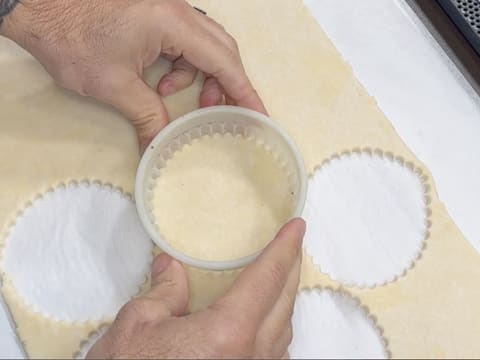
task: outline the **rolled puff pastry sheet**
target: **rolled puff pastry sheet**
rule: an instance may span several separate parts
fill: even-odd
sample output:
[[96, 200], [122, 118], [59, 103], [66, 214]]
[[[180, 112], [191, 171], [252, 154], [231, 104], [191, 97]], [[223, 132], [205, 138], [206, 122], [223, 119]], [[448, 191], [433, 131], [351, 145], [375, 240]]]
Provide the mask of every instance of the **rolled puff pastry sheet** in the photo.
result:
[[[435, 192], [433, 181], [428, 171], [407, 148], [376, 104], [354, 77], [352, 71], [299, 0], [247, 0], [235, 2], [216, 0], [197, 0], [191, 4], [206, 10], [209, 16], [223, 24], [238, 41], [247, 72], [270, 112], [271, 117], [279, 122], [299, 145], [310, 173], [325, 160], [335, 154], [356, 149], [378, 149], [402, 158], [421, 170], [430, 188], [429, 195], [430, 226], [425, 248], [413, 267], [397, 280], [384, 286], [371, 289], [347, 287], [331, 280], [314, 267], [307, 254], [304, 258], [301, 287], [328, 287], [348, 292], [357, 298], [377, 320], [393, 357], [473, 357], [479, 355], [480, 311], [480, 257], [465, 239], [450, 218]], [[44, 71], [30, 56], [2, 38], [0, 44], [0, 176], [0, 228], [4, 235], [26, 203], [56, 184], [70, 180], [95, 179], [118, 186], [128, 192], [133, 192], [135, 171], [139, 156], [134, 131], [117, 113], [95, 102], [58, 89]], [[32, 312], [16, 294], [12, 283], [6, 277], [3, 291], [29, 355], [33, 357], [69, 357], [101, 322], [75, 323], [58, 323]], [[238, 272], [212, 274], [188, 268], [191, 290], [190, 310], [202, 308], [228, 288]], [[196, 109], [201, 80], [200, 76], [191, 88], [165, 99], [171, 118]], [[147, 78], [154, 84], [169, 65], [161, 62], [147, 72]]]

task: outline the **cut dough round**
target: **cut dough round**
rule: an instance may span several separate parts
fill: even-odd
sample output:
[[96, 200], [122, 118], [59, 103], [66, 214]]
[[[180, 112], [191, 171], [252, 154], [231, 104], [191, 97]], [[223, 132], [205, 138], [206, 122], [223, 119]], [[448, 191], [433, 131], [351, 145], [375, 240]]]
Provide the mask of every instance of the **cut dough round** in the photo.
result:
[[318, 169], [310, 180], [304, 217], [308, 222], [305, 244], [308, 254], [313, 257], [313, 262], [334, 279], [350, 285], [373, 287], [393, 280], [410, 268], [421, 252], [427, 232], [427, 209], [424, 184], [418, 175], [398, 161], [380, 155], [363, 152], [335, 158]]
[[388, 356], [384, 341], [379, 330], [364, 309], [360, 307], [358, 302], [346, 294], [334, 292], [330, 290], [322, 290], [317, 289], [301, 291], [297, 297], [292, 321], [293, 331], [293, 339], [288, 351], [292, 359], [306, 358], [311, 359], [328, 358], [332, 359], [365, 358], [387, 358]]
[[45, 194], [24, 211], [7, 237], [3, 257], [3, 269], [7, 278], [13, 285], [20, 297], [37, 312], [57, 320], [72, 321], [98, 320], [113, 317], [122, 305], [138, 292], [140, 287], [146, 280], [152, 258], [152, 244], [139, 221], [133, 202], [119, 191], [114, 190], [110, 187], [83, 184], [63, 186]]
[[169, 160], [156, 181], [153, 199], [153, 212], [159, 231], [167, 242], [178, 251], [198, 259], [214, 261], [227, 261], [250, 255], [264, 248], [291, 215], [292, 207], [292, 194], [285, 170], [273, 154], [251, 137], [247, 139], [241, 136], [223, 135], [218, 134], [195, 139], [191, 145], [186, 145]]

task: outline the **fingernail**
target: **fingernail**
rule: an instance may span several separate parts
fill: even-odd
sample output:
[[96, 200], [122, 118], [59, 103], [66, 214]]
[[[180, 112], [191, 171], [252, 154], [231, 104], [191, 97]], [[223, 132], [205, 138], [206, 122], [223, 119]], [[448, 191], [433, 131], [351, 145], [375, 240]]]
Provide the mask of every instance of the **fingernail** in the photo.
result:
[[154, 262], [152, 269], [152, 277], [156, 277], [157, 276], [165, 270], [170, 264], [172, 260], [172, 258], [168, 255], [164, 253], [163, 253], [159, 255], [158, 255]]

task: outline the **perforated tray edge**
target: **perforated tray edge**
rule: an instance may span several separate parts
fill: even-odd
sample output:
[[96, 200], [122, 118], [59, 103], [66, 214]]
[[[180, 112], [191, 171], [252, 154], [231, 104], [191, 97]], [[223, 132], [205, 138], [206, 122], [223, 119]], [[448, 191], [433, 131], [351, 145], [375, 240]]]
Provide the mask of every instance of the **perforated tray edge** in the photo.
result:
[[407, 11], [411, 11], [416, 17], [425, 27], [432, 37], [456, 66], [470, 86], [472, 91], [477, 94], [473, 96], [480, 96], [480, 57], [473, 47], [468, 41], [437, 1], [431, 0], [398, 0], [398, 3]]
[[439, 4], [459, 29], [480, 57], [480, 0], [436, 0]]

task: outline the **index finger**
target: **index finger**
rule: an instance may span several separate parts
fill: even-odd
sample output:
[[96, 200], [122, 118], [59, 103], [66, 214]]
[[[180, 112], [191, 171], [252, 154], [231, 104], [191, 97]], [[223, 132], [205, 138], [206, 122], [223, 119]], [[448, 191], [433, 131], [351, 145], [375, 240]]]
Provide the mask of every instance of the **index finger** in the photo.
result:
[[231, 314], [238, 314], [240, 320], [256, 326], [261, 323], [275, 305], [287, 283], [290, 274], [299, 264], [298, 260], [301, 256], [301, 245], [305, 230], [305, 222], [301, 219], [293, 219], [282, 228], [275, 238], [258, 258], [241, 273], [232, 287], [217, 305], [224, 305]]
[[262, 101], [249, 79], [245, 71], [235, 39], [219, 26], [212, 20], [194, 10], [196, 20], [200, 22], [204, 31], [198, 31], [184, 38], [185, 43], [183, 55], [188, 61], [202, 71], [215, 77], [226, 93], [239, 106], [245, 107], [266, 114], [267, 112]]
[[223, 68], [214, 75], [228, 97], [234, 101], [236, 105], [254, 110], [261, 113], [268, 115], [265, 107], [257, 92], [252, 85], [244, 69], [240, 59], [239, 58], [240, 63], [233, 67], [227, 67]]

